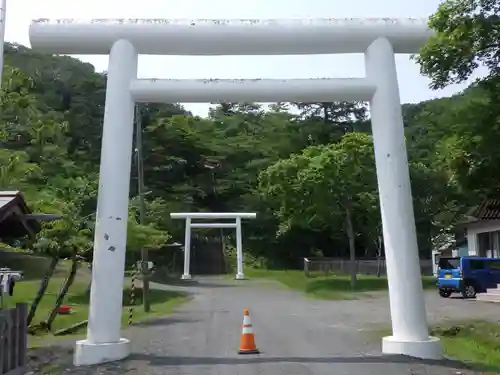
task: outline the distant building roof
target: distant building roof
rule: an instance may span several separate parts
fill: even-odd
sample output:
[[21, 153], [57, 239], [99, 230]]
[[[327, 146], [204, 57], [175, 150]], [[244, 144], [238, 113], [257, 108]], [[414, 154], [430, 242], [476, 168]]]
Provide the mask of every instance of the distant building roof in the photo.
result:
[[465, 222], [468, 223], [480, 221], [491, 220], [500, 220], [500, 199], [494, 198], [487, 198], [478, 205], [469, 210], [465, 216]]
[[41, 229], [40, 225], [37, 220], [25, 216], [32, 213], [27, 205], [21, 192], [17, 191], [0, 191], [0, 238], [18, 238], [26, 236], [35, 236]]

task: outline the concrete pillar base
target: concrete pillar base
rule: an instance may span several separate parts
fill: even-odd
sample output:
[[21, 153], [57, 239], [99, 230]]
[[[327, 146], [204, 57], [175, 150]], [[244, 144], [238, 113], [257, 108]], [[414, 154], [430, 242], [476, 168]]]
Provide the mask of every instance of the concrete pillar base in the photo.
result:
[[121, 360], [129, 356], [131, 352], [131, 346], [129, 340], [122, 338], [118, 342], [110, 343], [98, 343], [100, 344], [91, 343], [87, 340], [81, 340], [76, 342], [74, 356], [74, 366], [82, 366], [93, 365], [116, 361]]
[[396, 339], [392, 336], [387, 336], [382, 339], [382, 352], [385, 354], [399, 354], [413, 357], [421, 359], [425, 359], [438, 360], [443, 358], [442, 347], [439, 338], [435, 337], [429, 336], [428, 340], [422, 341], [405, 341]]
[[245, 279], [245, 275], [242, 273], [238, 273], [237, 275], [236, 273], [235, 279], [238, 280], [243, 280]]
[[184, 274], [181, 276], [181, 280], [191, 280], [192, 278], [193, 277], [189, 274]]

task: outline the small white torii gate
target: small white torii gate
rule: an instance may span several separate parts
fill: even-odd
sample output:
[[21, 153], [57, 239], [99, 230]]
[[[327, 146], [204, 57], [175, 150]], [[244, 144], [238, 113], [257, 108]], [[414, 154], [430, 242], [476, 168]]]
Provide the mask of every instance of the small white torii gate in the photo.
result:
[[[171, 213], [170, 216], [173, 219], [185, 219], [184, 261], [184, 272], [180, 279], [187, 280], [191, 279], [190, 269], [191, 241], [191, 228], [235, 228], [236, 230], [237, 273], [235, 277], [238, 281], [244, 279], [243, 264], [243, 255], [242, 238], [241, 219], [256, 219], [256, 213], [218, 213], [198, 212], [196, 213]], [[234, 222], [228, 222], [224, 223], [220, 222], [193, 222], [193, 220], [220, 219], [234, 219]]]

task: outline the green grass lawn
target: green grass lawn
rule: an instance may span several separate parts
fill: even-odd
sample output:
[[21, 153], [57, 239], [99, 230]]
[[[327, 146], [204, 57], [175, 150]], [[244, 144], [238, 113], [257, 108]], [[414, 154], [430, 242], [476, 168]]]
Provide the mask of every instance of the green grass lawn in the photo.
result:
[[[500, 373], [500, 324], [496, 323], [478, 320], [473, 320], [469, 321], [454, 321], [445, 322], [435, 326], [430, 329], [430, 335], [440, 337], [444, 349], [445, 355], [470, 365], [474, 370], [486, 373]], [[377, 337], [391, 334], [390, 329], [384, 329], [375, 331]]]
[[[353, 291], [350, 285], [350, 277], [345, 275], [337, 275], [310, 277], [306, 277], [303, 271], [297, 270], [276, 270], [252, 269], [246, 268], [245, 275], [249, 278], [256, 278], [271, 279], [277, 281], [290, 288], [304, 293], [314, 298], [326, 299], [330, 300], [353, 299], [370, 296], [370, 293], [387, 290], [387, 281], [386, 277], [366, 276], [359, 275], [356, 287]], [[423, 285], [425, 289], [435, 288], [435, 280], [431, 277], [423, 277]]]
[[431, 331], [432, 335], [441, 337], [446, 355], [470, 364], [482, 371], [494, 372], [496, 373], [500, 372], [500, 324], [483, 321], [470, 321], [468, 322], [448, 323], [444, 325], [435, 327]]
[[[136, 287], [135, 294], [135, 301], [133, 315], [133, 323], [135, 323], [156, 317], [166, 315], [172, 312], [175, 307], [188, 300], [188, 295], [180, 292], [155, 290], [150, 290], [151, 312], [145, 313], [142, 308], [142, 289]], [[68, 327], [76, 323], [87, 319], [88, 313], [89, 298], [85, 292], [87, 285], [87, 280], [77, 279], [70, 289], [63, 303], [72, 307], [73, 313], [69, 315], [58, 315], [53, 325], [53, 332], [59, 329]], [[37, 309], [32, 325], [46, 320], [55, 301], [61, 286], [64, 281], [64, 277], [53, 277], [50, 282], [46, 293]], [[17, 302], [26, 302], [30, 304], [37, 292], [40, 281], [38, 280], [20, 281], [16, 284], [14, 296], [8, 299], [11, 306]], [[122, 325], [123, 327], [127, 326], [130, 303], [130, 288], [125, 286], [123, 294]], [[30, 336], [30, 345], [36, 345], [42, 341], [49, 340], [53, 337], [50, 333], [41, 333], [34, 336]], [[82, 335], [85, 331], [85, 327], [83, 327], [71, 335], [76, 336]], [[61, 338], [68, 338], [68, 336], [57, 336]]]

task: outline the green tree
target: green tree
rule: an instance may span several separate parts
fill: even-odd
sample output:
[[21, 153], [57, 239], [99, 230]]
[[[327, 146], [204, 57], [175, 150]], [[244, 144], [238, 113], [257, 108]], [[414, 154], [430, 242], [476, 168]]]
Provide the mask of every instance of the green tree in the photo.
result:
[[415, 58], [421, 67], [421, 72], [432, 79], [431, 88], [444, 88], [447, 84], [463, 82], [468, 79], [475, 70], [481, 65], [485, 66], [489, 71], [491, 75], [498, 75], [500, 63], [500, 2], [496, 0], [445, 0], [439, 7], [437, 11], [430, 17], [429, 26], [435, 31], [435, 35], [431, 37], [429, 43], [421, 49], [420, 55]]
[[[127, 259], [130, 264], [142, 246], [161, 247], [168, 239], [183, 242], [183, 223], [170, 220], [169, 214], [174, 211], [249, 211], [258, 213], [258, 218], [245, 226], [246, 243], [254, 254], [269, 259], [268, 265], [297, 267], [301, 257], [315, 254], [348, 257], [350, 244], [356, 247], [358, 257], [378, 254], [380, 225], [373, 159], [369, 146], [370, 122], [366, 118], [366, 105], [359, 103], [277, 103], [268, 110], [254, 103], [223, 103], [214, 107], [207, 118], [194, 116], [178, 104], [141, 104], [141, 118], [144, 131], [144, 155], [147, 227], [138, 226], [136, 168], [132, 168], [130, 216]], [[92, 234], [96, 205], [106, 78], [106, 74], [96, 72], [92, 66], [69, 57], [40, 54], [22, 46], [6, 44], [5, 52], [6, 66], [0, 105], [0, 163], [0, 183], [4, 189], [22, 190], [30, 205], [38, 212], [61, 214], [61, 220], [45, 225], [34, 250], [71, 258], [73, 242], [78, 242], [81, 255], [90, 260], [92, 256]], [[476, 64], [487, 65], [490, 75], [454, 97], [402, 106], [407, 139], [417, 228], [421, 253], [428, 255], [436, 234], [449, 229], [468, 205], [474, 205], [496, 185], [496, 170], [500, 162], [498, 117], [499, 79], [497, 73], [497, 2], [468, 1], [446, 1], [430, 22], [437, 33], [418, 59], [424, 72], [432, 78], [434, 87], [466, 79]], [[220, 231], [205, 231], [208, 237], [219, 237]], [[352, 231], [348, 231], [347, 211], [351, 213]]]
[[359, 133], [350, 133], [345, 135], [339, 143], [328, 146], [310, 147], [300, 154], [279, 162], [270, 167], [261, 174], [260, 183], [261, 191], [271, 202], [283, 224], [282, 230], [288, 230], [295, 225], [309, 228], [320, 227], [335, 232], [340, 226], [345, 228], [351, 262], [351, 281], [354, 288], [356, 281], [356, 239], [361, 233], [362, 224], [374, 222], [367, 217], [376, 217], [378, 212], [373, 144], [370, 136]]
[[448, 106], [443, 114], [448, 118], [440, 123], [440, 127], [448, 126], [452, 128], [438, 142], [438, 157], [448, 171], [464, 191], [480, 196], [487, 194], [496, 189], [498, 184], [495, 174], [500, 158], [500, 152], [497, 146], [500, 141], [500, 111], [497, 104], [500, 97], [500, 43], [500, 2], [492, 0], [447, 0], [440, 5], [436, 13], [430, 17], [429, 25], [436, 33], [424, 47], [416, 59], [421, 67], [421, 72], [431, 78], [431, 87], [436, 89], [467, 80], [480, 65], [488, 70], [487, 77], [480, 80], [462, 94], [452, 99], [454, 106]]

